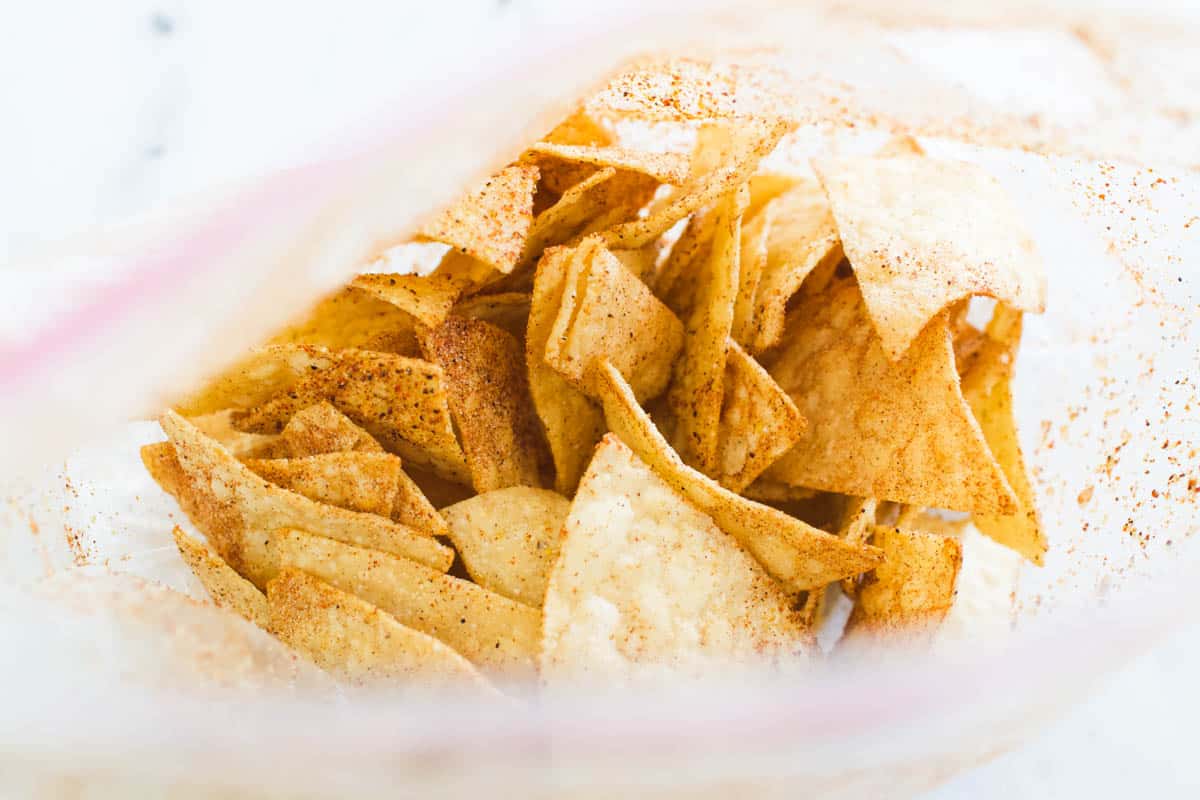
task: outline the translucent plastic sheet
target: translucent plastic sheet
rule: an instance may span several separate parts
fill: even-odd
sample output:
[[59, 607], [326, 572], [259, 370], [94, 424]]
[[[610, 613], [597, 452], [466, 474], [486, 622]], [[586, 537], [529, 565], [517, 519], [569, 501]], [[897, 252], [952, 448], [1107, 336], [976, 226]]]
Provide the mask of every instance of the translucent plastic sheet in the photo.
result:
[[[674, 15], [598, 17], [587, 27], [529, 33], [540, 46], [449, 92], [414, 85], [400, 101], [421, 114], [381, 130], [350, 152], [202, 203], [199, 210], [10, 277], [47, 302], [18, 304], [6, 317], [0, 356], [3, 500], [0, 510], [0, 696], [0, 788], [56, 791], [83, 782], [98, 793], [256, 791], [290, 794], [551, 795], [610, 796], [619, 789], [718, 796], [743, 786], [827, 796], [900, 796], [1004, 750], [1188, 612], [1200, 483], [1200, 331], [1195, 330], [1200, 304], [1200, 187], [1195, 96], [1155, 87], [1138, 61], [1151, 42], [1186, 66], [1178, 31], [1146, 28], [1116, 38], [1120, 20], [1031, 14], [1008, 18], [1003, 32], [968, 6], [951, 19], [851, 7], [837, 11], [739, 12], [678, 26]], [[162, 436], [150, 415], [168, 394], [212, 371], [357, 270], [368, 252], [399, 238], [473, 176], [510, 158], [527, 132], [546, 128], [565, 100], [629, 55], [651, 46], [710, 52], [715, 29], [724, 45], [788, 43], [787, 49], [738, 56], [769, 60], [790, 76], [808, 122], [771, 160], [776, 168], [803, 171], [812, 153], [868, 151], [896, 130], [911, 130], [933, 155], [976, 160], [1007, 186], [1036, 238], [1049, 272], [1049, 311], [1028, 320], [1015, 385], [1018, 421], [1052, 547], [1043, 570], [1023, 567], [982, 540], [968, 542], [959, 606], [934, 654], [818, 669], [802, 686], [757, 679], [679, 688], [679, 695], [556, 698], [526, 709], [480, 709], [444, 696], [427, 700], [339, 696], [246, 623], [140, 583], [143, 578], [203, 599], [169, 538], [171, 526], [187, 520], [142, 471], [136, 448]], [[244, 653], [247, 680], [215, 683], [187, 666], [230, 652]], [[92, 284], [64, 281], [67, 274], [88, 274]]]

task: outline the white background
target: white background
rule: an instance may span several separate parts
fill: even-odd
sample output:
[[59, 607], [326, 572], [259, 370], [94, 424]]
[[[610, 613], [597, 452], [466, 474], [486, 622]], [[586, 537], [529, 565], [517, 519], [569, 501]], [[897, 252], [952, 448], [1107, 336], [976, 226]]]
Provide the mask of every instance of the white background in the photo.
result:
[[[385, 110], [391, 89], [399, 80], [438, 80], [438, 74], [399, 74], [394, 66], [399, 49], [436, 47], [440, 36], [498, 37], [536, 16], [557, 14], [546, 0], [396, 3], [340, 2], [328, 5], [187, 0], [84, 2], [8, 3], [0, 17], [0, 230], [3, 234], [0, 262], [21, 261], [57, 245], [70, 235], [166, 205], [174, 198], [299, 161]], [[1193, 794], [1200, 780], [1193, 762], [1191, 723], [1200, 708], [1193, 696], [1192, 677], [1200, 667], [1199, 627], [1180, 633], [1112, 678], [1088, 701], [1021, 749], [956, 779], [930, 795], [939, 799], [1059, 796], [1124, 797], [1157, 791], [1166, 797]], [[486, 64], [462, 63], [457, 69], [486, 69]]]

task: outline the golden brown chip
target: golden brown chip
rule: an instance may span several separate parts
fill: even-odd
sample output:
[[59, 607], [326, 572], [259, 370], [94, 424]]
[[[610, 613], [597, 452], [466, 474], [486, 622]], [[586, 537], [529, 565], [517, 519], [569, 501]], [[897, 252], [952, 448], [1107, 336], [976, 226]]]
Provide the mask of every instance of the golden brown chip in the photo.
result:
[[545, 347], [545, 362], [578, 388], [591, 396], [599, 395], [591, 369], [598, 358], [607, 358], [627, 376], [639, 400], [649, 399], [661, 393], [670, 379], [672, 364], [682, 345], [684, 327], [638, 278], [632, 274], [608, 250], [589, 241], [577, 251], [567, 273], [560, 307]]
[[403, 625], [390, 615], [369, 603], [298, 570], [286, 569], [268, 583], [264, 607], [269, 603], [271, 631], [282, 641], [339, 679], [356, 686], [392, 685], [421, 688], [472, 688], [489, 694], [496, 691], [465, 658], [437, 639]]
[[[369, 273], [357, 276], [351, 285], [356, 289], [373, 296], [377, 302], [389, 304], [403, 311], [424, 325], [435, 326], [445, 319], [460, 294], [460, 288], [446, 277], [435, 275], [391, 274]], [[343, 347], [364, 346], [343, 343]]]
[[268, 625], [267, 599], [261, 591], [231, 568], [216, 552], [212, 547], [189, 536], [179, 526], [175, 526], [172, 534], [181, 555], [216, 604], [235, 613], [265, 629]]
[[838, 233], [824, 193], [815, 181], [801, 179], [770, 203], [773, 219], [767, 243], [766, 261], [756, 291], [746, 339], [753, 352], [760, 352], [777, 344], [783, 333], [787, 303], [808, 276], [821, 267], [841, 260], [842, 254]]
[[730, 341], [723, 383], [724, 398], [721, 408], [716, 456], [718, 481], [724, 486], [739, 493], [781, 456], [798, 440], [805, 428], [805, 421], [793, 402], [759, 363], [734, 342]]
[[280, 436], [249, 433], [238, 430], [233, 426], [234, 408], [221, 411], [192, 417], [188, 420], [208, 437], [214, 439], [237, 457], [273, 457], [286, 451], [288, 445]]
[[434, 509], [440, 509], [473, 496], [476, 492], [470, 487], [459, 483], [446, 480], [426, 470], [416, 467], [406, 466], [405, 471], [409, 476], [417, 489]]
[[578, 164], [587, 164], [599, 169], [610, 167], [620, 171], [633, 172], [649, 176], [657, 182], [678, 185], [685, 181], [689, 173], [689, 158], [685, 155], [673, 152], [657, 152], [633, 149], [617, 145], [576, 145], [547, 142], [539, 142], [530, 146], [529, 152], [538, 158], [540, 164], [555, 160]]
[[615, 115], [674, 122], [683, 121], [709, 122], [715, 119], [743, 120], [782, 111], [788, 100], [787, 90], [762, 69], [725, 60], [715, 62], [694, 58], [673, 57], [645, 59], [613, 77], [605, 86], [586, 101], [585, 106], [588, 112], [598, 117]]
[[945, 317], [933, 321], [898, 362], [890, 360], [870, 322], [858, 288], [850, 281], [835, 284], [825, 293], [804, 296], [795, 312], [796, 326], [769, 373], [792, 398], [809, 423], [806, 435], [765, 473], [770, 479], [817, 489], [931, 507], [990, 513], [1011, 513], [1017, 502], [961, 392]]
[[492, 324], [505, 330], [518, 340], [523, 341], [525, 337], [532, 296], [527, 292], [507, 292], [496, 294], [476, 295], [461, 301], [455, 306], [452, 312], [460, 316], [481, 320]]
[[710, 159], [718, 164], [714, 169], [693, 175], [673, 193], [668, 201], [653, 209], [646, 216], [616, 225], [599, 234], [607, 247], [633, 249], [649, 244], [682, 219], [735, 190], [749, 179], [761, 159], [769, 153], [792, 126], [790, 122], [774, 118], [748, 120], [733, 130]]
[[786, 503], [798, 501], [809, 500], [821, 494], [818, 490], [786, 484], [766, 478], [760, 477], [744, 488], [740, 493], [745, 497], [762, 502], [773, 503]]
[[441, 367], [426, 361], [390, 354], [348, 349], [326, 354], [328, 367], [311, 371], [284, 394], [235, 416], [235, 425], [244, 430], [271, 434], [281, 431], [294, 414], [320, 401], [327, 401], [374, 437], [388, 450], [401, 456], [406, 464], [426, 466], [447, 479], [470, 483], [465, 457], [453, 429], [448, 400], [448, 380]]
[[889, 358], [898, 359], [931, 319], [950, 304], [970, 295], [989, 295], [1021, 310], [1041, 312], [1045, 303], [1045, 277], [1037, 251], [999, 182], [979, 167], [965, 162], [941, 161], [917, 156], [828, 158], [813, 163], [828, 197], [845, 252], [858, 280], [871, 318]]
[[667, 402], [674, 419], [673, 443], [685, 462], [709, 475], [718, 474], [717, 448], [727, 350], [732, 329], [739, 279], [741, 213], [748, 201], [748, 190], [744, 186], [720, 200], [716, 208], [712, 242], [706, 262], [701, 269], [679, 278], [696, 282], [697, 288], [692, 294], [694, 302], [686, 324], [681, 357], [675, 363]]
[[793, 175], [774, 174], [761, 172], [754, 175], [749, 182], [751, 197], [745, 213], [746, 220], [752, 219], [764, 210], [771, 201], [796, 185], [803, 178]]
[[1014, 420], [1011, 381], [1022, 330], [1022, 313], [998, 303], [977, 358], [963, 380], [963, 392], [982, 430], [991, 452], [999, 463], [1014, 492], [1017, 504], [1016, 513], [1009, 515], [977, 514], [974, 521], [981, 532], [1041, 566], [1048, 545], [1022, 454]]
[[292, 345], [274, 345], [256, 349], [203, 387], [174, 406], [177, 412], [186, 416], [199, 416], [229, 409], [242, 409], [258, 405], [287, 390], [311, 371], [330, 365], [329, 352], [321, 348]]
[[741, 231], [737, 297], [735, 301], [732, 328], [732, 339], [746, 347], [752, 347], [756, 326], [756, 297], [768, 257], [768, 244], [778, 206], [774, 203], [767, 203], [758, 213], [751, 217], [748, 210], [744, 215]]
[[426, 356], [444, 370], [450, 409], [461, 436], [462, 446], [476, 491], [482, 492], [519, 485], [540, 486], [543, 441], [531, 401], [521, 344], [503, 329], [479, 320], [450, 316], [439, 326], [422, 335], [421, 346]]
[[411, 309], [398, 307], [352, 285], [343, 289], [321, 301], [300, 321], [290, 326], [272, 338], [269, 344], [311, 344], [333, 349], [352, 347], [363, 347], [386, 340], [395, 343], [403, 341], [415, 343], [413, 336], [413, 314]]
[[873, 547], [849, 544], [777, 510], [739, 496], [683, 463], [655, 427], [649, 416], [637, 404], [636, 399], [616, 368], [605, 362], [599, 372], [603, 379], [603, 402], [609, 427], [665, 481], [702, 511], [712, 517], [720, 528], [734, 537], [774, 577], [791, 591], [800, 591], [824, 585], [840, 578], [861, 573], [876, 565], [882, 555]]
[[277, 485], [320, 503], [382, 516], [389, 516], [397, 501], [398, 485], [402, 474], [400, 458], [384, 453], [340, 452], [296, 458], [266, 459], [247, 459], [242, 462], [257, 475]]
[[847, 624], [847, 636], [853, 638], [859, 635], [927, 634], [937, 627], [950, 609], [954, 599], [957, 576], [962, 562], [961, 546], [957, 540], [933, 533], [889, 527], [876, 526], [871, 538], [885, 553], [884, 561], [859, 585], [856, 604]]
[[547, 577], [559, 551], [560, 531], [570, 505], [564, 497], [552, 491], [527, 487], [514, 487], [481, 494], [444, 509], [442, 513], [448, 525], [450, 538], [473, 580], [487, 589], [539, 608], [544, 598]]
[[467, 192], [464, 197], [422, 227], [419, 233], [425, 238], [451, 245], [457, 251], [478, 260], [501, 273], [509, 273], [516, 265], [533, 221], [533, 199], [538, 178], [537, 166], [530, 164], [515, 164], [504, 169]]
[[382, 446], [371, 436], [328, 402], [321, 401], [299, 411], [292, 416], [283, 429], [281, 437], [286, 446], [287, 455], [297, 458], [336, 452], [383, 452]]
[[563, 299], [567, 271], [573, 259], [579, 256], [578, 248], [555, 248], [547, 251], [539, 261], [534, 283], [526, 342], [526, 360], [531, 396], [545, 432], [555, 469], [555, 488], [560, 494], [572, 495], [595, 445], [605, 431], [604, 415], [598, 404], [574, 387], [545, 362], [546, 347]]
[[652, 281], [660, 251], [657, 241], [641, 248], [630, 250], [616, 250], [610, 251], [627, 270], [648, 285]]
[[[875, 526], [879, 504], [875, 498], [846, 497], [840, 515], [835, 532], [838, 537], [850, 543], [865, 543], [869, 541]], [[841, 580], [841, 589], [846, 596], [852, 599], [857, 596], [858, 576]]]
[[525, 672], [532, 669], [537, 651], [541, 622], [539, 610], [487, 590], [471, 582], [443, 574], [409, 560], [297, 531], [280, 531], [271, 541], [281, 568], [295, 568], [308, 573], [344, 591], [352, 593], [394, 616], [400, 623], [441, 640], [475, 664], [493, 671]]
[[372, 514], [358, 513], [320, 504], [270, 483], [255, 475], [220, 446], [178, 415], [168, 411], [161, 420], [186, 480], [177, 496], [184, 511], [229, 565], [260, 587], [274, 574], [276, 566], [268, 551], [268, 539], [277, 528], [295, 527], [411, 558], [442, 572], [449, 568], [454, 553], [428, 536]]
[[715, 668], [741, 664], [785, 663], [802, 656], [808, 640], [786, 592], [730, 537], [666, 483], [618, 439], [610, 434], [604, 438], [581, 482], [563, 529], [562, 552], [552, 571], [545, 597], [541, 679], [549, 683], [595, 680], [624, 684], [700, 676]]

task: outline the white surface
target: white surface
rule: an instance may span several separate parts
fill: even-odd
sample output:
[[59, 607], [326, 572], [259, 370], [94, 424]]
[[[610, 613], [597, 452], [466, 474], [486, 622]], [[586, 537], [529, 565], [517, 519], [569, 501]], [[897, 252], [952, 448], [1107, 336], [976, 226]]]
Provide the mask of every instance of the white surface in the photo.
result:
[[[28, 256], [70, 234], [147, 210], [203, 188], [286, 164], [386, 109], [389, 86], [401, 78], [387, 69], [394, 48], [426, 46], [458, 24], [473, 33], [517, 24], [552, 7], [542, 0], [475, 1], [452, 4], [340, 2], [325, 8], [306, 3], [163, 0], [160, 4], [135, 0], [89, 4], [50, 0], [6, 10], [0, 18], [0, 87], [6, 110], [0, 150], [2, 261]], [[1116, 797], [1156, 789], [1172, 797], [1200, 781], [1191, 765], [1189, 723], [1200, 709], [1188, 679], [1200, 661], [1200, 626], [1177, 635], [1110, 680], [1087, 702], [1022, 749], [958, 778], [930, 795], [936, 799], [1062, 796]], [[482, 64], [463, 64], [463, 69], [487, 68]]]

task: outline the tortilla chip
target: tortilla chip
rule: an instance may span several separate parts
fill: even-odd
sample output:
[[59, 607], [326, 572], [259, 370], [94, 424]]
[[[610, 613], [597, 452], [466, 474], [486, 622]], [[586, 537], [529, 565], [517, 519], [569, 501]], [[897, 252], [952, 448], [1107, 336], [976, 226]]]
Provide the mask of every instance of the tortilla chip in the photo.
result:
[[263, 628], [268, 629], [268, 617], [267, 600], [263, 593], [250, 582], [238, 574], [208, 545], [186, 534], [179, 526], [175, 526], [172, 534], [181, 555], [217, 606], [228, 609]]
[[609, 427], [663, 479], [738, 541], [768, 572], [791, 591], [801, 591], [824, 585], [840, 578], [865, 572], [879, 562], [882, 553], [872, 547], [851, 545], [777, 510], [739, 496], [683, 463], [655, 427], [651, 419], [638, 405], [628, 385], [615, 367], [605, 362], [597, 372], [603, 377], [603, 402]]
[[787, 503], [812, 499], [822, 493], [817, 490], [786, 484], [763, 477], [760, 477], [744, 488], [740, 493], [744, 497], [766, 503]]
[[680, 280], [694, 280], [698, 288], [692, 293], [694, 303], [686, 325], [682, 355], [675, 364], [667, 402], [675, 421], [672, 441], [685, 462], [709, 475], [718, 474], [717, 450], [727, 349], [732, 328], [739, 278], [741, 212], [748, 201], [748, 189], [742, 187], [721, 200], [716, 209], [712, 243], [706, 265], [691, 275], [681, 276]]
[[295, 458], [269, 459], [247, 459], [242, 462], [253, 472], [276, 485], [315, 501], [345, 509], [389, 517], [397, 500], [399, 477], [402, 473], [400, 459], [388, 453], [342, 452]]
[[371, 436], [328, 402], [322, 401], [296, 412], [286, 424], [281, 434], [281, 439], [286, 445], [287, 454], [294, 458], [341, 452], [383, 452], [382, 446]]
[[549, 578], [544, 610], [544, 634], [541, 663], [543, 680], [551, 684], [571, 680], [601, 680], [619, 685], [711, 674], [710, 669], [738, 664], [786, 663], [804, 655], [808, 639], [787, 595], [736, 542], [662, 480], [615, 436], [605, 436], [582, 480], [563, 529], [562, 552]]
[[582, 391], [594, 397], [599, 393], [591, 370], [597, 358], [608, 357], [627, 377], [640, 401], [654, 397], [665, 389], [671, 375], [672, 364], [682, 345], [683, 327], [679, 321], [636, 276], [632, 275], [608, 250], [598, 245], [585, 245], [578, 250], [570, 265], [564, 284], [562, 301], [544, 350], [546, 363]]
[[[445, 319], [460, 294], [460, 287], [446, 277], [434, 275], [392, 274], [367, 273], [356, 276], [351, 286], [376, 298], [376, 302], [385, 303], [403, 311], [424, 325], [435, 326]], [[342, 346], [358, 346], [350, 343]]]
[[475, 259], [502, 273], [509, 273], [516, 265], [533, 221], [533, 200], [538, 178], [538, 168], [531, 164], [515, 164], [502, 170], [466, 193], [464, 197], [422, 227], [419, 234], [424, 238], [449, 244], [457, 251]]
[[724, 486], [739, 493], [781, 456], [799, 439], [805, 428], [805, 421], [793, 402], [759, 363], [734, 342], [730, 341], [723, 383], [724, 398], [721, 409], [716, 456], [718, 480]]
[[553, 204], [537, 215], [525, 244], [520, 262], [522, 266], [534, 263], [548, 247], [566, 242], [582, 229], [591, 220], [604, 211], [612, 193], [601, 189], [618, 174], [615, 169], [606, 168], [593, 171], [581, 177], [579, 181], [566, 188]]
[[465, 299], [456, 304], [452, 312], [458, 315], [487, 322], [505, 330], [520, 342], [525, 338], [532, 296], [527, 292], [506, 292], [508, 293], [478, 295]]
[[513, 487], [479, 495], [444, 509], [442, 513], [448, 525], [450, 538], [473, 580], [487, 589], [535, 607], [540, 607], [544, 597], [547, 578], [559, 551], [560, 531], [570, 505], [564, 497], [552, 491], [527, 487]]
[[778, 344], [783, 333], [787, 303], [808, 276], [823, 265], [832, 264], [841, 260], [842, 254], [838, 233], [824, 193], [815, 181], [801, 179], [770, 203], [774, 220], [769, 233], [766, 258], [750, 315], [745, 340], [749, 342], [753, 352], [760, 352]]
[[182, 415], [192, 417], [230, 409], [244, 409], [260, 404], [287, 390], [312, 370], [330, 365], [329, 352], [321, 348], [296, 345], [273, 345], [256, 349], [223, 373], [210, 381], [201, 389], [175, 405], [175, 410]]
[[525, 672], [532, 669], [536, 656], [541, 624], [540, 611], [487, 590], [471, 582], [440, 573], [409, 560], [293, 530], [280, 532], [271, 539], [280, 567], [300, 569], [344, 591], [352, 593], [395, 617], [400, 623], [441, 640], [475, 664], [493, 671]]
[[817, 489], [931, 507], [988, 513], [1012, 513], [1017, 502], [961, 392], [945, 317], [930, 324], [899, 362], [890, 361], [869, 321], [861, 295], [853, 282], [841, 282], [822, 295], [805, 296], [795, 312], [796, 324], [770, 373], [808, 419], [808, 433], [765, 473], [772, 479]]
[[609, 252], [632, 274], [647, 285], [652, 281], [660, 252], [657, 241], [643, 247], [632, 250], [613, 250]]
[[441, 478], [433, 473], [423, 469], [406, 465], [405, 470], [414, 484], [434, 509], [440, 509], [476, 495], [474, 490], [468, 486]]
[[794, 175], [763, 173], [757, 173], [750, 179], [749, 184], [751, 194], [749, 203], [745, 212], [745, 217], [748, 221], [763, 211], [771, 201], [793, 187], [804, 178]]
[[[839, 538], [851, 543], [868, 543], [876, 524], [879, 503], [875, 498], [846, 497], [835, 533]], [[857, 596], [858, 576], [841, 580], [841, 589], [846, 596], [852, 599]]]
[[991, 452], [998, 462], [1014, 492], [1017, 505], [1016, 512], [1010, 515], [976, 514], [974, 521], [980, 532], [1019, 553], [1037, 565], [1042, 565], [1048, 544], [1041, 522], [1032, 486], [1023, 459], [1014, 418], [1011, 382], [1022, 331], [1022, 313], [997, 304], [977, 358], [963, 380], [963, 392], [981, 428]]
[[645, 59], [617, 75], [585, 102], [585, 109], [594, 116], [605, 117], [614, 115], [673, 122], [755, 118], [765, 113], [779, 113], [786, 108], [788, 96], [776, 82], [772, 82], [767, 72], [757, 67], [737, 64], [725, 59], [718, 63], [695, 58], [671, 57]]
[[449, 380], [440, 367], [422, 360], [389, 354], [347, 349], [327, 354], [328, 367], [311, 371], [286, 392], [259, 406], [235, 415], [235, 425], [243, 430], [265, 433], [279, 433], [294, 414], [320, 401], [327, 401], [374, 437], [389, 451], [400, 455], [406, 463], [426, 466], [448, 479], [466, 483], [470, 481], [466, 460], [453, 428], [448, 401]]
[[298, 570], [286, 569], [268, 583], [264, 607], [269, 603], [271, 631], [282, 641], [339, 679], [355, 686], [395, 685], [407, 688], [472, 688], [489, 693], [496, 691], [465, 658], [437, 639], [403, 625], [390, 615], [369, 603]]
[[341, 290], [318, 303], [303, 320], [288, 327], [270, 340], [270, 344], [310, 344], [333, 349], [352, 347], [358, 348], [385, 341], [395, 343], [405, 341], [415, 345], [413, 334], [413, 317], [408, 308], [398, 307], [352, 285]]
[[756, 330], [756, 296], [768, 258], [768, 243], [775, 220], [777, 204], [768, 202], [760, 212], [751, 217], [748, 211], [744, 214], [739, 248], [740, 254], [738, 274], [738, 288], [734, 306], [732, 329], [732, 338], [741, 345], [751, 348]]
[[712, 158], [720, 165], [711, 170], [692, 175], [664, 204], [652, 210], [647, 216], [619, 224], [598, 234], [609, 248], [637, 249], [653, 241], [682, 219], [735, 190], [749, 179], [761, 159], [771, 152], [782, 136], [791, 129], [792, 123], [779, 119], [767, 118], [749, 120], [730, 131], [728, 137]]
[[611, 168], [622, 171], [639, 173], [652, 178], [657, 182], [678, 185], [683, 183], [689, 175], [690, 160], [686, 155], [673, 152], [657, 152], [633, 149], [617, 145], [574, 145], [545, 142], [538, 142], [530, 146], [529, 153], [533, 154], [540, 164], [555, 160], [578, 164], [588, 164], [598, 169]]
[[453, 560], [453, 552], [430, 537], [377, 516], [323, 505], [269, 483], [255, 475], [220, 446], [178, 415], [168, 411], [161, 420], [187, 481], [177, 498], [186, 514], [232, 568], [262, 588], [277, 568], [268, 551], [268, 538], [277, 528], [296, 527], [413, 559], [443, 572]]
[[1045, 277], [1037, 251], [999, 182], [979, 167], [965, 162], [934, 160], [917, 156], [824, 158], [812, 164], [828, 196], [847, 258], [854, 270], [872, 320], [889, 358], [898, 359], [932, 318], [951, 303], [973, 294], [993, 297], [1021, 310], [1041, 312], [1045, 304]]
[[534, 283], [526, 342], [526, 360], [531, 396], [545, 432], [555, 470], [555, 488], [560, 494], [572, 495], [595, 445], [605, 431], [604, 413], [597, 404], [569, 383], [545, 362], [545, 353], [552, 329], [563, 299], [567, 271], [571, 263], [584, 248], [555, 248], [547, 251], [539, 261]]
[[876, 636], [902, 632], [912, 634], [930, 633], [943, 620], [953, 604], [957, 577], [962, 561], [961, 545], [955, 539], [927, 532], [880, 526], [875, 526], [872, 535], [873, 540], [885, 553], [884, 561], [859, 585], [856, 604], [847, 624], [846, 635], [852, 638], [863, 633]]
[[269, 458], [284, 452], [288, 446], [280, 436], [242, 432], [233, 427], [234, 408], [193, 417], [188, 420], [208, 437], [216, 440], [238, 458], [253, 457]]
[[587, 145], [600, 146], [612, 143], [613, 137], [601, 123], [585, 111], [581, 109], [575, 111], [568, 117], [553, 128], [542, 140], [549, 143], [575, 145]]
[[451, 315], [439, 326], [423, 334], [421, 344], [426, 356], [444, 370], [449, 405], [459, 432], [474, 488], [480, 492], [520, 485], [539, 486], [543, 447], [541, 432], [531, 403], [521, 344], [503, 329], [482, 321]]

